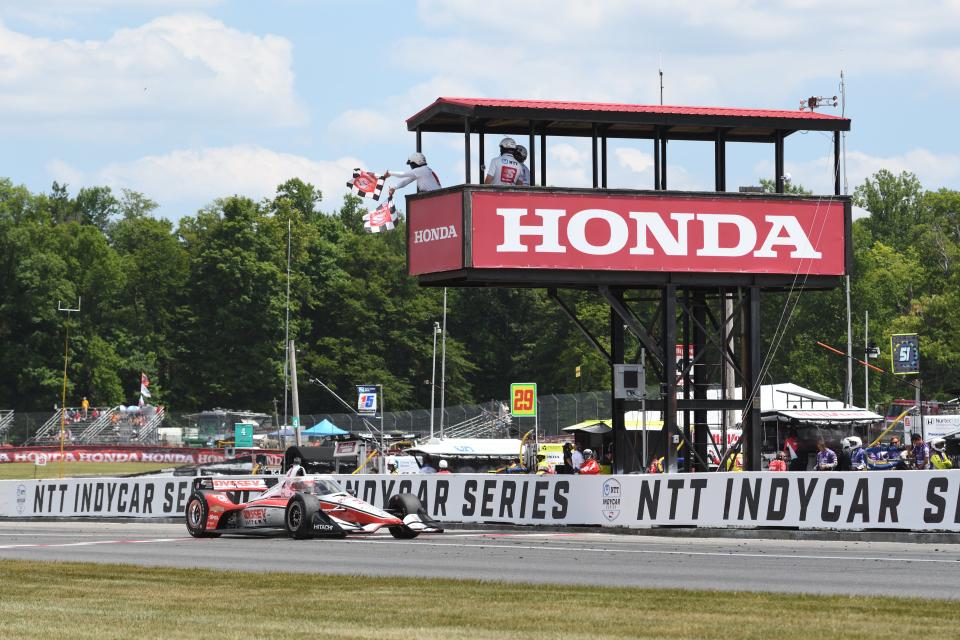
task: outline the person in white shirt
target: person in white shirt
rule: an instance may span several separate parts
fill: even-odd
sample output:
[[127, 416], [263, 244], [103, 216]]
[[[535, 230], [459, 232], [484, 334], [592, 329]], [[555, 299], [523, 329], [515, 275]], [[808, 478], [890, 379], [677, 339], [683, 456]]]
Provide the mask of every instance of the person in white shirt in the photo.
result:
[[405, 187], [416, 180], [417, 186], [417, 193], [441, 189], [440, 180], [428, 165], [424, 154], [417, 152], [408, 156], [407, 165], [411, 167], [409, 171], [388, 171], [383, 174], [383, 178], [396, 177], [402, 179], [400, 183], [393, 187], [389, 187], [389, 194], [392, 198], [395, 191]]
[[516, 142], [511, 138], [504, 138], [500, 144], [500, 149], [501, 155], [491, 161], [488, 171], [483, 184], [504, 185], [510, 186], [519, 184], [522, 172], [521, 167], [523, 166], [515, 159], [514, 152], [517, 146]]
[[584, 456], [581, 450], [581, 444], [576, 444], [574, 449], [572, 453], [572, 464], [575, 473], [578, 473], [580, 469], [584, 462]]
[[524, 164], [528, 156], [527, 149], [522, 145], [517, 145], [517, 146], [514, 152], [514, 157], [520, 164], [521, 173], [517, 185], [522, 186], [530, 186], [530, 169]]

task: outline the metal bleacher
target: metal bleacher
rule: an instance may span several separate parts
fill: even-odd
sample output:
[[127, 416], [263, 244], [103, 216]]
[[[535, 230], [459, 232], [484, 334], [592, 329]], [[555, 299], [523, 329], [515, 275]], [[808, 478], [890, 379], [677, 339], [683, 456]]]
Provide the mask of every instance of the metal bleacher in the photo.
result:
[[0, 440], [4, 437], [5, 433], [9, 430], [13, 423], [14, 415], [14, 410], [0, 410]]
[[451, 438], [502, 438], [511, 437], [511, 428], [512, 416], [507, 412], [502, 410], [497, 414], [481, 408], [481, 413], [462, 422], [451, 426], [444, 430], [444, 437]]

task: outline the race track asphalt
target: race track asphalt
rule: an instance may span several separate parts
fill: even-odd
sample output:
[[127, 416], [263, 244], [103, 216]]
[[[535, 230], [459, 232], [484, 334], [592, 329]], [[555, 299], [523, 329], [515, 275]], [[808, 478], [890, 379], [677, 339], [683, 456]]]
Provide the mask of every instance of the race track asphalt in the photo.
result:
[[0, 521], [0, 558], [133, 564], [147, 566], [201, 567], [237, 570], [463, 578], [512, 581], [672, 588], [909, 596], [960, 599], [960, 544], [720, 539], [696, 539], [583, 532], [567, 533], [488, 529], [462, 529], [409, 541], [394, 540], [388, 533], [354, 539], [294, 541], [283, 537], [224, 536], [218, 539], [190, 539], [183, 525], [139, 522], [35, 521]]

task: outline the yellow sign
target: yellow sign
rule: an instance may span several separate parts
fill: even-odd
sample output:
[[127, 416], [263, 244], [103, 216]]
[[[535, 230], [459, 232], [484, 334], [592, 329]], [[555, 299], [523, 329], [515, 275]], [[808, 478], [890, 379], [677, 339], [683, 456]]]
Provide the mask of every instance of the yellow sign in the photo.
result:
[[537, 387], [536, 383], [511, 383], [511, 412], [513, 416], [522, 417], [537, 417]]
[[581, 376], [581, 366], [577, 366], [575, 369], [575, 376], [576, 378], [580, 378]]

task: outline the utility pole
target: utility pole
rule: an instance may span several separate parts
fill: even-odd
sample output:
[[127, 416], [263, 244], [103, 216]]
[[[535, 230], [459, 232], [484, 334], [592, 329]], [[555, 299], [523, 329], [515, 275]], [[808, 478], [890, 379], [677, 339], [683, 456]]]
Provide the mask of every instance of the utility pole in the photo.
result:
[[850, 282], [850, 275], [845, 276], [847, 323], [847, 367], [845, 397], [845, 406], [849, 407], [852, 406], [853, 394], [853, 365], [852, 342], [852, 328]]
[[430, 438], [433, 439], [434, 435], [434, 420], [435, 394], [436, 356], [437, 336], [440, 331], [440, 323], [434, 322], [432, 331], [433, 335], [433, 357], [431, 381], [430, 408]]
[[[869, 362], [870, 355], [869, 350], [869, 311], [865, 309], [865, 323], [864, 342], [865, 360]], [[865, 378], [864, 401], [864, 409], [869, 410], [869, 367], [864, 367]]]
[[[289, 344], [289, 321], [290, 299], [290, 272], [291, 250], [291, 222], [288, 218], [287, 266], [286, 301], [285, 332], [285, 346]], [[283, 425], [286, 426], [288, 422], [289, 373], [289, 350], [285, 348], [284, 387], [284, 420]]]
[[444, 286], [443, 295], [442, 344], [441, 371], [441, 397], [440, 402], [441, 406], [440, 419], [440, 439], [444, 437], [445, 398], [445, 351], [447, 332], [447, 288]]
[[64, 370], [63, 377], [62, 394], [60, 412], [60, 450], [59, 473], [60, 478], [63, 478], [64, 447], [65, 431], [66, 392], [67, 382], [68, 360], [69, 328], [69, 313], [79, 313], [81, 306], [81, 299], [78, 295], [78, 300], [76, 308], [63, 307], [58, 299], [58, 311], [66, 313], [65, 326]]
[[301, 438], [300, 417], [299, 400], [298, 391], [297, 376], [296, 353], [293, 340], [289, 342], [289, 356], [291, 383], [292, 399], [293, 423], [295, 438], [295, 443], [299, 448], [302, 444]]

